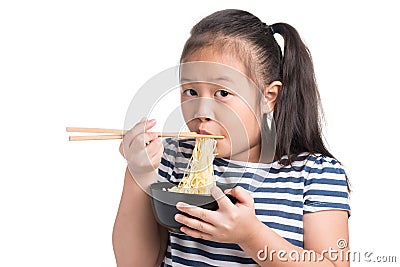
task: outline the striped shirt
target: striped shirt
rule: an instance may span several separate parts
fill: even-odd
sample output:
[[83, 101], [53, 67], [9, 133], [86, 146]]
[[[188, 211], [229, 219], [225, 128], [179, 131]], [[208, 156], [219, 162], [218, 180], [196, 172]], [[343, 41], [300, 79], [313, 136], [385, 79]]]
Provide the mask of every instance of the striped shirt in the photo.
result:
[[[214, 173], [218, 184], [225, 184], [241, 186], [253, 196], [255, 205], [255, 212], [258, 219], [292, 244], [303, 248], [303, 214], [322, 210], [335, 209], [350, 211], [345, 171], [341, 165], [335, 159], [321, 155], [312, 155], [303, 152], [290, 166], [284, 166], [277, 161], [270, 163], [252, 163], [216, 158], [213, 163]], [[256, 262], [243, 251], [238, 245], [222, 243], [193, 238], [183, 234], [178, 234], [170, 232], [167, 251], [161, 267], [174, 266], [258, 266]], [[177, 184], [182, 178], [192, 153], [194, 143], [194, 139], [164, 139], [164, 152], [159, 169], [159, 181], [169, 181]]]

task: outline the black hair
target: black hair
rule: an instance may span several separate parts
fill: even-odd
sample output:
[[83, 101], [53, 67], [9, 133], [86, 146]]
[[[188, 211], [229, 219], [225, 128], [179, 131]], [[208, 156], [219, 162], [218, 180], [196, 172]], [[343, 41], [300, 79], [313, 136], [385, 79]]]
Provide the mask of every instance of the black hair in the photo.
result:
[[[181, 61], [192, 54], [206, 47], [210, 46], [225, 52], [229, 52], [238, 57], [245, 65], [249, 76], [259, 88], [264, 89], [273, 81], [281, 81], [283, 85], [278, 95], [273, 113], [273, 120], [276, 130], [276, 138], [275, 159], [280, 161], [283, 165], [288, 165], [303, 152], [314, 154], [318, 153], [334, 158], [325, 145], [323, 140], [321, 122], [322, 111], [320, 98], [314, 72], [313, 64], [310, 52], [294, 27], [285, 23], [278, 23], [271, 25], [267, 25], [254, 15], [246, 11], [233, 9], [226, 9], [214, 13], [204, 18], [192, 28], [191, 35], [185, 44], [182, 52]], [[273, 34], [279, 34], [283, 37], [284, 43], [283, 53]]]

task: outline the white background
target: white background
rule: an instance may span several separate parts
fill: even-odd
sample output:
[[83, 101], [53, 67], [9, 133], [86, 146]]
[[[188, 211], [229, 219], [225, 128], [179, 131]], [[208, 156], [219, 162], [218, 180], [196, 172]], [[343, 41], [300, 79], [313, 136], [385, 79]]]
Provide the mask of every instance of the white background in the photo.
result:
[[[250, 11], [267, 23], [286, 22], [295, 26], [311, 50], [326, 116], [326, 135], [331, 151], [344, 163], [353, 186], [351, 195], [352, 213], [350, 220], [351, 250], [364, 252], [370, 251], [377, 255], [396, 255], [399, 263], [400, 255], [397, 243], [399, 239], [398, 198], [399, 184], [398, 131], [394, 128], [399, 115], [398, 67], [400, 43], [398, 36], [399, 14], [393, 1], [285, 1], [190, 1], [140, 1], [82, 1], [1, 1], [0, 7], [0, 266], [115, 266], [111, 242], [111, 235], [122, 187], [125, 163], [118, 151], [119, 141], [68, 142], [65, 126], [122, 128], [127, 108], [136, 90], [154, 75], [178, 62], [181, 50], [192, 26], [203, 17], [217, 10], [228, 8], [238, 8]], [[361, 262], [352, 266], [381, 266], [377, 264]], [[382, 266], [396, 266], [387, 263]]]

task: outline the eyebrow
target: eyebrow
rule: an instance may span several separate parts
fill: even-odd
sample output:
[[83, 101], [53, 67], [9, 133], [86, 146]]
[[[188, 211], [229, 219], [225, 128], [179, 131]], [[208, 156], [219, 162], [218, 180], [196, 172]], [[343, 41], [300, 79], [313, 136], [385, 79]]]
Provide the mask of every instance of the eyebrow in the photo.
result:
[[226, 76], [219, 76], [221, 77], [212, 78], [206, 81], [202, 80], [201, 81], [195, 80], [190, 79], [190, 78], [183, 77], [179, 80], [183, 83], [203, 82], [209, 82], [213, 83], [222, 82], [220, 81], [228, 82], [233, 84], [234, 83], [232, 79]]

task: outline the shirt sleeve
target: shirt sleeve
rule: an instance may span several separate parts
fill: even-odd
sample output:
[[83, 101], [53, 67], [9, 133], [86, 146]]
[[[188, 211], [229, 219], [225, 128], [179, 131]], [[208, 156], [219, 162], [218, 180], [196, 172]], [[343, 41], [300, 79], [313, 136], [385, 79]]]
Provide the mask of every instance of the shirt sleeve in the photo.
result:
[[314, 157], [314, 155], [309, 166], [306, 165], [306, 170], [308, 174], [304, 182], [304, 194], [303, 198], [304, 204], [304, 213], [335, 209], [336, 210], [346, 210], [350, 214], [349, 194], [348, 190], [346, 174], [344, 169], [338, 161], [332, 158], [324, 156], [320, 156]]

